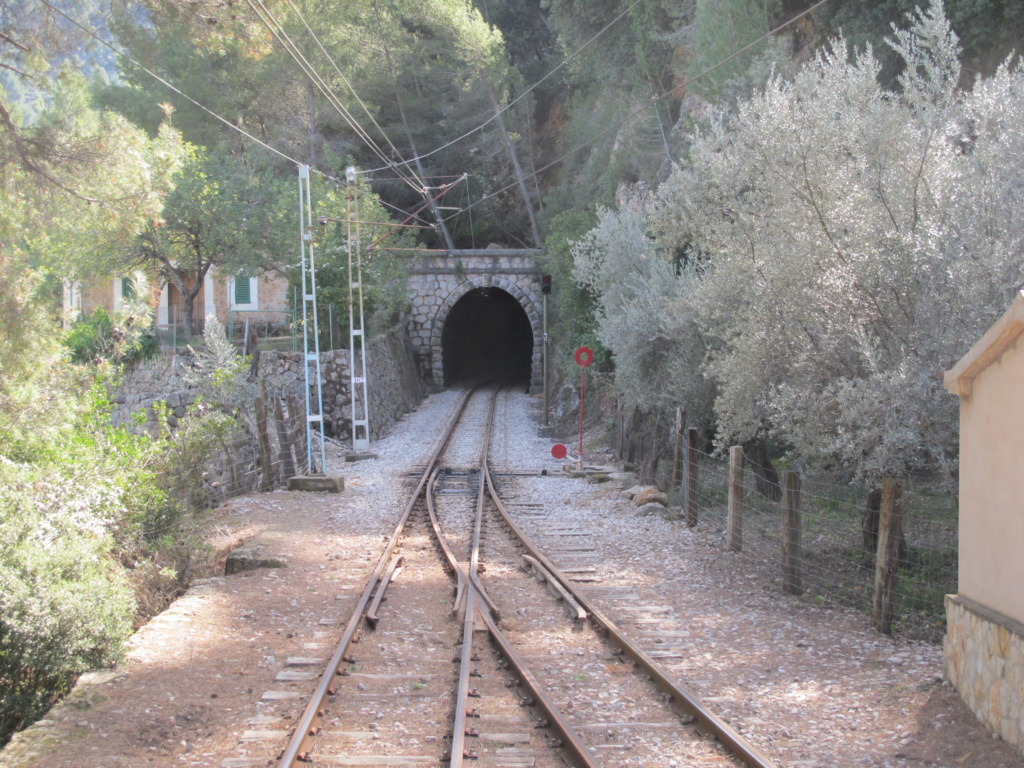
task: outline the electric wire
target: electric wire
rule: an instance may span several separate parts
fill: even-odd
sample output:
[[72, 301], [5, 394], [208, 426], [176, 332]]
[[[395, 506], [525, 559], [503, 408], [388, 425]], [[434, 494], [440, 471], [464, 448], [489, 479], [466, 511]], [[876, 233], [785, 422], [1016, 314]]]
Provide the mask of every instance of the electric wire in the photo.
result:
[[[535, 179], [542, 173], [595, 142], [692, 82], [709, 74], [830, 2], [830, 0], [820, 0], [813, 5], [680, 84], [651, 98], [651, 103], [643, 106], [541, 167], [534, 170], [527, 175]], [[306, 165], [249, 133], [196, 100], [124, 52], [118, 49], [47, 0], [40, 0], [44, 5], [107, 48], [211, 116], [252, 141], [297, 166]], [[282, 43], [304, 71], [318, 86], [356, 132], [387, 165], [383, 167], [358, 172], [367, 174], [390, 169], [400, 174], [400, 178], [422, 195], [428, 188], [422, 184], [418, 187], [401, 174], [396, 164], [389, 161], [367, 132], [351, 116], [326, 84], [320, 85], [317, 81], [323, 82], [314, 69], [307, 70], [301, 61], [305, 58], [296, 47], [294, 54], [289, 45]], [[433, 155], [483, 128], [557, 71], [588, 46], [641, 1], [635, 1], [557, 67], [540, 79], [483, 124], [435, 150], [401, 162], [405, 164]], [[518, 181], [486, 194], [467, 206], [461, 213], [467, 212], [517, 185]], [[248, 0], [249, 4], [272, 33], [281, 40], [273, 28], [256, 9], [254, 1], [263, 6], [262, 0]], [[311, 167], [315, 173], [337, 183], [344, 183], [339, 179]], [[395, 206], [382, 202], [397, 211], [405, 213]], [[364, 109], [366, 104], [359, 100]]]
[[[288, 34], [282, 25], [261, 0], [247, 0], [250, 7], [315, 85], [349, 125], [371, 150], [376, 155], [387, 164], [390, 169], [400, 176], [405, 176], [397, 165], [391, 162], [369, 134], [340, 101], [330, 87], [304, 55]], [[422, 194], [424, 184], [412, 173], [415, 182], [407, 178], [403, 179], [409, 186]]]
[[[534, 177], [565, 160], [625, 124], [682, 88], [716, 70], [828, 3], [831, 0], [819, 0], [818, 2], [739, 49], [727, 57], [717, 62], [690, 78], [666, 91], [651, 98], [651, 102], [630, 113], [624, 117], [538, 169], [531, 172], [530, 176]], [[509, 190], [518, 185], [516, 181], [483, 196], [474, 205], [478, 205]]]
[[[181, 96], [200, 109], [228, 127], [251, 141], [277, 155], [297, 167], [308, 165], [297, 159], [268, 144], [222, 116], [195, 99], [167, 80], [154, 72], [123, 51], [114, 46], [93, 31], [53, 5], [47, 0], [41, 0], [42, 3], [115, 54], [136, 67], [175, 93]], [[371, 190], [365, 190], [356, 185], [357, 194], [368, 197], [403, 216], [409, 216], [408, 212], [374, 194]], [[314, 167], [309, 166], [311, 171], [328, 181], [341, 185], [346, 183], [345, 181]], [[416, 220], [430, 227], [417, 216]]]
[[[447, 143], [424, 154], [417, 156], [405, 162], [413, 162], [427, 158], [444, 150], [478, 132], [497, 119], [545, 81], [567, 65], [584, 50], [588, 47], [635, 8], [643, 0], [635, 0], [630, 5], [550, 71], [526, 89], [504, 107], [492, 115], [484, 122]], [[362, 173], [371, 173], [386, 169], [380, 168], [364, 171]]]
[[[105, 47], [132, 64], [193, 104], [213, 117], [257, 144], [298, 166], [304, 165], [301, 162], [259, 139], [215, 112], [185, 93], [162, 77], [152, 71], [126, 53], [113, 46], [90, 29], [73, 18], [47, 0], [40, 0], [45, 6], [62, 17]], [[316, 172], [329, 179], [340, 181], [322, 172]]]
[[[293, 10], [302, 24], [358, 103], [396, 155], [401, 157], [400, 152], [385, 132], [377, 122], [370, 110], [359, 96], [350, 82], [340, 69], [334, 59], [330, 54], [306, 21], [300, 9], [295, 6], [293, 0], [287, 0], [288, 4]], [[408, 162], [403, 160], [404, 165]]]

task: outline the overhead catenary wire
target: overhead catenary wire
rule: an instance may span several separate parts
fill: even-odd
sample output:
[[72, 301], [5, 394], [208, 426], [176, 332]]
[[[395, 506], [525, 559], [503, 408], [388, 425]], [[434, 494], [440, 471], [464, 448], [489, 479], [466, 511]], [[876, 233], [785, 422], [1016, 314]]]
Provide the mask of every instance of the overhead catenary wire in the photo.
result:
[[[115, 47], [84, 25], [47, 0], [40, 0], [45, 6], [62, 17], [102, 45], [184, 98], [194, 105], [237, 132], [259, 145], [297, 166], [304, 165], [300, 161], [259, 139], [220, 115], [182, 91], [171, 83], [142, 64], [126, 53]], [[318, 171], [319, 174], [335, 181], [340, 180]]]
[[412, 179], [407, 178], [396, 163], [391, 162], [369, 134], [342, 104], [329, 85], [319, 74], [288, 34], [284, 27], [270, 11], [262, 0], [247, 0], [250, 7], [315, 85], [324, 95], [330, 103], [367, 146], [412, 188], [422, 194], [424, 185], [409, 168]]
[[[308, 165], [258, 138], [197, 100], [123, 51], [106, 41], [92, 30], [46, 0], [40, 0], [43, 4], [116, 55], [131, 64], [221, 123], [258, 145], [298, 167]], [[403, 216], [409, 216], [408, 212], [378, 197], [371, 191], [356, 186], [357, 194], [370, 197], [377, 202]], [[327, 180], [336, 184], [343, 184], [344, 180], [311, 166], [310, 171]], [[438, 177], [431, 178], [463, 178], [455, 176]], [[425, 228], [433, 228], [428, 224], [424, 224]], [[401, 176], [402, 181], [407, 180]]]
[[[831, 0], [820, 0], [815, 4], [769, 31], [681, 84], [653, 97], [650, 104], [646, 104], [543, 166], [529, 172], [528, 177], [536, 179], [540, 174], [600, 139], [695, 80], [704, 77], [828, 3]], [[261, 140], [215, 112], [101, 37], [47, 0], [40, 0], [44, 5], [71, 23], [99, 43], [230, 128], [252, 141], [297, 166], [305, 164]], [[483, 195], [461, 212], [470, 212], [474, 208], [516, 186], [515, 182]], [[638, 4], [637, 0], [571, 55], [575, 56]], [[388, 164], [384, 167], [360, 172], [366, 174], [392, 169], [398, 174], [397, 165], [389, 161], [371, 139], [371, 147], [376, 147], [375, 153]], [[504, 112], [570, 60], [567, 59], [525, 91], [504, 108]], [[484, 127], [496, 116], [455, 140], [430, 152], [412, 159], [421, 159], [436, 153]], [[340, 179], [311, 167], [313, 172], [336, 183], [343, 183]], [[421, 194], [426, 194], [425, 186], [416, 187], [403, 176], [400, 178]], [[354, 120], [353, 129], [368, 137], [365, 130]], [[328, 87], [329, 99], [341, 111], [345, 108], [335, 103], [336, 99]], [[388, 207], [404, 214], [400, 209], [381, 200]], [[306, 74], [315, 80], [319, 76], [313, 71]], [[255, 0], [249, 0], [251, 6]]]
[[[411, 159], [405, 162], [411, 162], [424, 159], [442, 151], [478, 132], [497, 119], [544, 82], [568, 64], [594, 42], [635, 8], [643, 0], [635, 0], [631, 4], [551, 70], [527, 88], [504, 107], [492, 114], [489, 118], [479, 125], [441, 146]], [[371, 173], [386, 169], [384, 168], [366, 170], [362, 173]]]
[[[762, 35], [725, 58], [708, 67], [692, 77], [662, 93], [653, 96], [650, 103], [640, 107], [565, 153], [530, 173], [530, 177], [534, 177], [558, 164], [627, 123], [694, 81], [706, 76], [808, 15], [827, 4], [831, 0], [819, 0], [815, 4]], [[517, 186], [518, 181], [500, 188], [481, 197], [474, 205], [478, 205]]]
[[[396, 155], [400, 157], [400, 152], [378, 123], [369, 109], [355, 90], [351, 83], [338, 66], [334, 59], [327, 50], [305, 19], [299, 8], [296, 7], [292, 0], [287, 0], [288, 4], [292, 9], [302, 24], [355, 99]], [[407, 160], [402, 162], [407, 165]]]

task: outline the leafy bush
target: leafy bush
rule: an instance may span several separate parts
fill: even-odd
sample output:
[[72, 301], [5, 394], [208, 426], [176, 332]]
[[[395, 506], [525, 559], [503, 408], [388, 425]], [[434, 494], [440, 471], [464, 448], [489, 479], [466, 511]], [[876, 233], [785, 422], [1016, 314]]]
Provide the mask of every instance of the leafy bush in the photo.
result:
[[0, 739], [37, 718], [85, 671], [110, 665], [121, 655], [123, 643], [131, 632], [135, 603], [121, 571], [109, 556], [111, 540], [90, 509], [71, 494], [66, 494], [62, 503], [50, 504], [44, 489], [64, 486], [71, 481], [59, 472], [37, 473], [9, 463], [0, 464], [0, 563]]
[[[1019, 216], [1024, 178], [1018, 158], [1024, 148], [1024, 67], [1007, 65], [966, 92], [961, 90], [960, 48], [937, 0], [887, 42], [905, 65], [897, 94], [879, 85], [880, 63], [869, 48], [852, 54], [840, 38], [790, 80], [778, 76], [754, 96], [721, 113], [693, 142], [686, 163], [678, 166], [642, 210], [603, 211], [597, 227], [573, 245], [577, 279], [595, 291], [601, 337], [617, 357], [620, 391], [640, 406], [684, 404], [711, 397], [720, 446], [768, 436], [794, 445], [804, 457], [871, 479], [918, 469], [952, 471], [957, 458], [956, 402], [943, 391], [938, 371], [950, 368], [1006, 307], [1020, 281], [1024, 231]], [[701, 254], [697, 263], [673, 263], [686, 249]]]
[[96, 307], [90, 315], [83, 315], [76, 320], [64, 340], [64, 344], [70, 351], [72, 360], [77, 363], [130, 362], [151, 358], [158, 352], [159, 348], [148, 309], [142, 305], [110, 314], [102, 307]]

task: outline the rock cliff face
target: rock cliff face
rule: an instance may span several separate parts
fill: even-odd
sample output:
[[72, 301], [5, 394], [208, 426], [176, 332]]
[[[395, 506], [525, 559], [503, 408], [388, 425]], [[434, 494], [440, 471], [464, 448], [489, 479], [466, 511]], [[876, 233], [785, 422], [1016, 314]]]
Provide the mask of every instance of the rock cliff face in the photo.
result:
[[[402, 331], [395, 330], [371, 339], [367, 345], [367, 368], [371, 438], [385, 434], [403, 414], [413, 410], [423, 398], [423, 390], [406, 336]], [[146, 414], [138, 429], [150, 429], [156, 422], [151, 406], [159, 400], [167, 404], [171, 426], [175, 426], [195, 397], [185, 382], [181, 371], [190, 364], [191, 356], [187, 349], [176, 349], [127, 370], [112, 395], [115, 406], [112, 415], [114, 424], [131, 423], [139, 410]], [[350, 434], [351, 416], [350, 354], [348, 350], [335, 350], [321, 354], [322, 398], [326, 435], [345, 439]], [[279, 396], [293, 395], [303, 402], [305, 394], [302, 352], [260, 352], [257, 374], [265, 382], [270, 393]]]

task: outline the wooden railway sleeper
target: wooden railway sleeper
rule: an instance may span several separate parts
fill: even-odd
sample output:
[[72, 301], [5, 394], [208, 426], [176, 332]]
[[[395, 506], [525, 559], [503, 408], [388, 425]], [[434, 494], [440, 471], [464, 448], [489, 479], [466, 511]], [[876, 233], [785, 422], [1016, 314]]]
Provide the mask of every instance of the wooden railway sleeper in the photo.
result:
[[587, 618], [587, 613], [562, 584], [547, 571], [542, 564], [533, 557], [527, 554], [522, 554], [523, 558], [534, 575], [540, 582], [545, 584], [549, 592], [558, 599], [578, 629], [583, 627]]
[[404, 562], [404, 556], [400, 555], [391, 560], [383, 577], [379, 582], [376, 593], [365, 616], [368, 623], [375, 628], [379, 620], [377, 613], [382, 602], [385, 598], [385, 594], [388, 586], [397, 576]]

